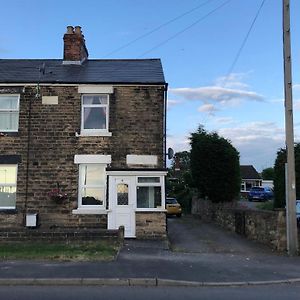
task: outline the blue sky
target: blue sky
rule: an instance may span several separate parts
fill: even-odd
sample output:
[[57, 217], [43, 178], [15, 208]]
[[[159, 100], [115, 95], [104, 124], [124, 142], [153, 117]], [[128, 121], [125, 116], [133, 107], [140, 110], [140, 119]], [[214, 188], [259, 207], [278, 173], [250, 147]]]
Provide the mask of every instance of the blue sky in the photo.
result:
[[[83, 1], [55, 0], [48, 1], [24, 0], [1, 0], [0, 36], [0, 58], [62, 58], [63, 44], [62, 38], [67, 25], [81, 25], [91, 58], [161, 58], [169, 87], [168, 100], [168, 145], [178, 151], [189, 149], [188, 137], [201, 123], [209, 131], [213, 130], [232, 141], [233, 145], [239, 150], [241, 164], [253, 164], [259, 171], [273, 165], [277, 150], [284, 145], [285, 136], [284, 129], [282, 32], [282, 0], [267, 0], [233, 69], [229, 72], [239, 49], [263, 0], [136, 0], [87, 0]], [[293, 60], [294, 108], [295, 138], [297, 142], [300, 137], [300, 25], [300, 1], [291, 0], [292, 46]], [[131, 42], [130, 46], [122, 47]]]

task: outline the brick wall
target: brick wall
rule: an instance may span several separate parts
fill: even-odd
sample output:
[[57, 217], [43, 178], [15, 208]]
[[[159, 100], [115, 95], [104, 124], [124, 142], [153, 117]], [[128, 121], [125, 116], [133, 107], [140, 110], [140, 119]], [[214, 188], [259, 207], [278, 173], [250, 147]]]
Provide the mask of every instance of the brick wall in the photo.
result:
[[[49, 227], [54, 225], [63, 226], [67, 225], [78, 226], [87, 226], [94, 225], [106, 227], [106, 216], [92, 215], [73, 216], [71, 212], [77, 206], [78, 165], [74, 165], [74, 154], [97, 154], [112, 155], [111, 167], [121, 168], [126, 166], [126, 154], [158, 155], [158, 168], [163, 168], [163, 117], [164, 87], [154, 86], [129, 86], [115, 87], [110, 99], [109, 129], [112, 133], [112, 137], [76, 137], [75, 133], [80, 132], [81, 110], [81, 98], [77, 87], [67, 86], [41, 87], [41, 96], [58, 96], [58, 105], [43, 105], [41, 98], [35, 99], [36, 86], [28, 87], [0, 87], [0, 94], [16, 93], [21, 95], [20, 102], [19, 131], [16, 135], [0, 136], [1, 145], [0, 150], [0, 155], [7, 155], [16, 154], [21, 155], [22, 162], [18, 165], [17, 197], [16, 212], [12, 214], [0, 213], [1, 227], [22, 226], [25, 211], [39, 212], [41, 226]], [[56, 204], [46, 194], [55, 187], [57, 182], [62, 190], [69, 195], [68, 200], [61, 204]], [[27, 158], [28, 136], [28, 120], [30, 99], [32, 104], [31, 115], [30, 150]], [[27, 162], [29, 158], [29, 163], [28, 182], [27, 179]]]
[[149, 239], [154, 238], [152, 239], [161, 238], [166, 238], [166, 214], [163, 212], [136, 212], [136, 237], [141, 239], [145, 238]]

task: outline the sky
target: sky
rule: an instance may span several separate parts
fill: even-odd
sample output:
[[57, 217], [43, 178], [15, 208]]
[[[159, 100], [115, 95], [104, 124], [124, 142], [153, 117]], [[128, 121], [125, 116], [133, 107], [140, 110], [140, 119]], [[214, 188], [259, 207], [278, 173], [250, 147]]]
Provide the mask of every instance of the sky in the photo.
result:
[[[265, 0], [260, 11], [263, 0], [87, 0], [43, 0], [0, 0], [1, 6], [0, 31], [0, 58], [62, 58], [63, 50], [63, 36], [68, 25], [81, 26], [84, 34], [91, 59], [120, 58], [161, 58], [164, 70], [165, 78], [169, 85], [167, 120], [167, 143], [175, 152], [189, 150], [189, 137], [201, 124], [209, 132], [214, 131], [231, 141], [240, 153], [240, 163], [252, 165], [259, 171], [274, 165], [277, 150], [285, 146], [282, 32], [282, 0]], [[300, 1], [291, 0], [291, 22], [293, 81], [294, 120], [295, 142], [300, 140]]]

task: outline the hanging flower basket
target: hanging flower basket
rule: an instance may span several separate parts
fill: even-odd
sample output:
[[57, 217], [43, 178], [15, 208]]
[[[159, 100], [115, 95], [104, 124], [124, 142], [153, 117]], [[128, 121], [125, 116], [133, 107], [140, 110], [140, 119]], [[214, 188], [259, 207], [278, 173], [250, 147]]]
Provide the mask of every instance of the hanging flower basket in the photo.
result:
[[55, 203], [60, 204], [64, 202], [68, 197], [68, 195], [67, 194], [62, 192], [60, 188], [58, 188], [60, 187], [56, 188], [52, 190], [48, 193], [48, 195]]

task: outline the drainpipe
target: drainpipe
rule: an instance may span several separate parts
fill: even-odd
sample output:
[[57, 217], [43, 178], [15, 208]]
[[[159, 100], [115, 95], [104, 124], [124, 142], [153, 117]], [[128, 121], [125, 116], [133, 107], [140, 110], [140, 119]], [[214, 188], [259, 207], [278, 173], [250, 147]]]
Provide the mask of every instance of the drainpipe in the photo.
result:
[[164, 155], [163, 153], [164, 159], [164, 166], [166, 169], [167, 165], [167, 151], [166, 153], [167, 145], [167, 138], [166, 134], [167, 120], [167, 97], [168, 83], [165, 84], [164, 97], [164, 146], [163, 144], [164, 150], [163, 148]]
[[26, 218], [28, 201], [28, 197], [29, 181], [29, 171], [30, 161], [29, 163], [30, 158], [29, 157], [30, 153], [30, 149], [31, 131], [31, 122], [32, 104], [32, 100], [31, 95], [29, 95], [29, 99], [28, 116], [28, 126], [27, 145], [27, 152], [26, 171], [26, 179], [25, 196], [24, 215], [24, 224], [26, 224]]

